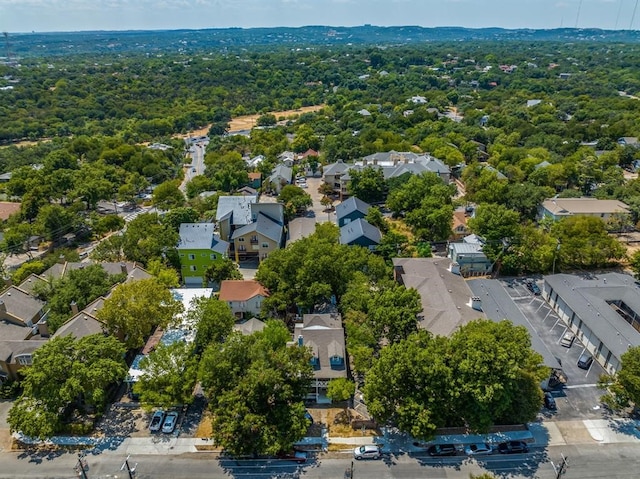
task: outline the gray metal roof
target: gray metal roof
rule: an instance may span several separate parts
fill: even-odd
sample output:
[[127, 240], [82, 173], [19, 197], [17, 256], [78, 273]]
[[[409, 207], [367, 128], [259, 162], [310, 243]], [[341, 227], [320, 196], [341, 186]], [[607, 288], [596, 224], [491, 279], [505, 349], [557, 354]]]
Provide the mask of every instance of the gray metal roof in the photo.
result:
[[243, 236], [254, 231], [278, 243], [282, 240], [282, 238], [284, 227], [263, 214], [259, 213], [256, 221], [241, 228], [235, 230], [232, 236], [233, 239]]
[[475, 296], [479, 297], [482, 302], [482, 308], [487, 317], [492, 320], [497, 322], [507, 319], [516, 325], [525, 327], [528, 331], [530, 335], [532, 349], [542, 355], [545, 365], [554, 368], [560, 369], [561, 365], [557, 358], [553, 355], [546, 345], [540, 338], [533, 326], [524, 315], [498, 280], [478, 279], [466, 281], [469, 287]]
[[624, 274], [616, 273], [583, 276], [563, 274], [544, 276], [546, 292], [551, 287], [567, 305], [614, 355], [618, 359], [631, 347], [640, 346], [640, 334], [616, 312], [612, 308], [606, 301], [620, 300], [636, 312], [640, 314], [640, 290], [636, 285], [632, 277]]
[[340, 228], [340, 244], [351, 244], [359, 238], [364, 237], [379, 245], [381, 238], [380, 230], [363, 219], [358, 219], [345, 225]]
[[328, 165], [323, 168], [323, 175], [331, 175], [342, 174], [352, 165], [348, 165], [341, 160], [339, 160], [336, 162]]
[[221, 196], [219, 199], [216, 214], [216, 220], [219, 221], [228, 214], [232, 214], [232, 225], [245, 225], [251, 223], [251, 209], [250, 205], [257, 202], [257, 196], [250, 196], [244, 195], [242, 196]]
[[178, 246], [178, 250], [209, 250], [224, 254], [228, 251], [229, 243], [220, 239], [220, 237], [214, 234], [214, 223], [182, 223], [179, 230], [180, 238]]
[[292, 178], [292, 169], [284, 164], [278, 164], [273, 169], [268, 181], [273, 182], [277, 182], [280, 178], [284, 179], [288, 183], [290, 183]]
[[460, 254], [484, 255], [481, 244], [461, 242], [462, 243], [449, 243], [449, 248], [459, 255]]
[[356, 197], [353, 196], [342, 202], [335, 207], [336, 216], [338, 220], [342, 218], [355, 211], [359, 211], [364, 215], [366, 215], [370, 207], [370, 205]]

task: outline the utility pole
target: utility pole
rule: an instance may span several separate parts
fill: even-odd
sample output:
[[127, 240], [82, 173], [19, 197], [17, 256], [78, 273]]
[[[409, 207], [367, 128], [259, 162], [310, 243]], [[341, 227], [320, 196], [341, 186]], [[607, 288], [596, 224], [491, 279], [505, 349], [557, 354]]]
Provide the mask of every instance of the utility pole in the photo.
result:
[[561, 454], [562, 460], [562, 461], [557, 468], [553, 462], [551, 462], [551, 463], [556, 473], [556, 479], [560, 479], [566, 472], [568, 468], [568, 458], [563, 455], [565, 454]]
[[74, 469], [78, 474], [78, 475], [84, 479], [88, 479], [85, 468], [87, 467], [87, 463], [82, 454], [78, 453], [78, 462]]
[[129, 479], [134, 479], [135, 472], [137, 467], [137, 462], [132, 469], [129, 464], [130, 455], [128, 455], [123, 464], [120, 470], [122, 471], [126, 469], [128, 473]]

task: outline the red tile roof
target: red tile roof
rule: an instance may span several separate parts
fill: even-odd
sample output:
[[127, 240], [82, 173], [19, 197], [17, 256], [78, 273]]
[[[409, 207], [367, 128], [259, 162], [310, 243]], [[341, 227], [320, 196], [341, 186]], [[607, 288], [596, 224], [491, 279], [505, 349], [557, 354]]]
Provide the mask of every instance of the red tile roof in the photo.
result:
[[268, 296], [268, 292], [261, 284], [254, 280], [223, 280], [221, 284], [219, 295], [219, 299], [223, 301], [246, 301], [258, 295], [266, 297]]

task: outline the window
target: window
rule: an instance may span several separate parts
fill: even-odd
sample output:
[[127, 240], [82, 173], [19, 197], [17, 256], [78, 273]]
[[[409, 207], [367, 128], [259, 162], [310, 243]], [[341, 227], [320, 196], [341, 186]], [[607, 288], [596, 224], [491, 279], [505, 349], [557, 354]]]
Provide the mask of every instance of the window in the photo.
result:
[[267, 243], [262, 243], [262, 247], [264, 248], [268, 248], [269, 246], [269, 244]]
[[240, 245], [238, 249], [238, 251], [242, 252], [246, 251], [246, 247], [244, 245]]
[[244, 238], [242, 237], [240, 237], [236, 240], [238, 240], [238, 242], [244, 242]]
[[215, 260], [217, 259], [217, 255], [215, 254], [210, 254], [210, 258], [211, 260]]
[[28, 366], [32, 364], [32, 356], [29, 354], [24, 354], [26, 355], [21, 355], [16, 357], [16, 362], [19, 364], [24, 366]]
[[195, 254], [189, 254], [188, 257], [189, 260], [195, 260]]
[[197, 270], [197, 266], [195, 265], [191, 265], [190, 267], [190, 271], [194, 272], [195, 271]]
[[179, 256], [182, 258], [185, 256], [184, 253], [180, 253]]

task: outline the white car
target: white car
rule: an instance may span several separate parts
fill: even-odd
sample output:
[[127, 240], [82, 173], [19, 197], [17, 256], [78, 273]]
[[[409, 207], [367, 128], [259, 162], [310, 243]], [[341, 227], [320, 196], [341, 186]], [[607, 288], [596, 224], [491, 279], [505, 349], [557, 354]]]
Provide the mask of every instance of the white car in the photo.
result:
[[465, 446], [465, 453], [469, 455], [490, 455], [493, 453], [493, 449], [489, 443], [476, 443]]
[[151, 421], [149, 427], [150, 431], [155, 432], [159, 431], [162, 428], [164, 419], [165, 419], [165, 415], [164, 411], [160, 410], [156, 410], [158, 411], [155, 411], [151, 419]]
[[367, 459], [379, 459], [382, 455], [379, 447], [375, 445], [365, 445], [354, 448], [354, 457], [356, 460]]
[[162, 428], [162, 432], [168, 434], [173, 433], [176, 427], [178, 416], [178, 412], [169, 412], [166, 416], [163, 423]]

